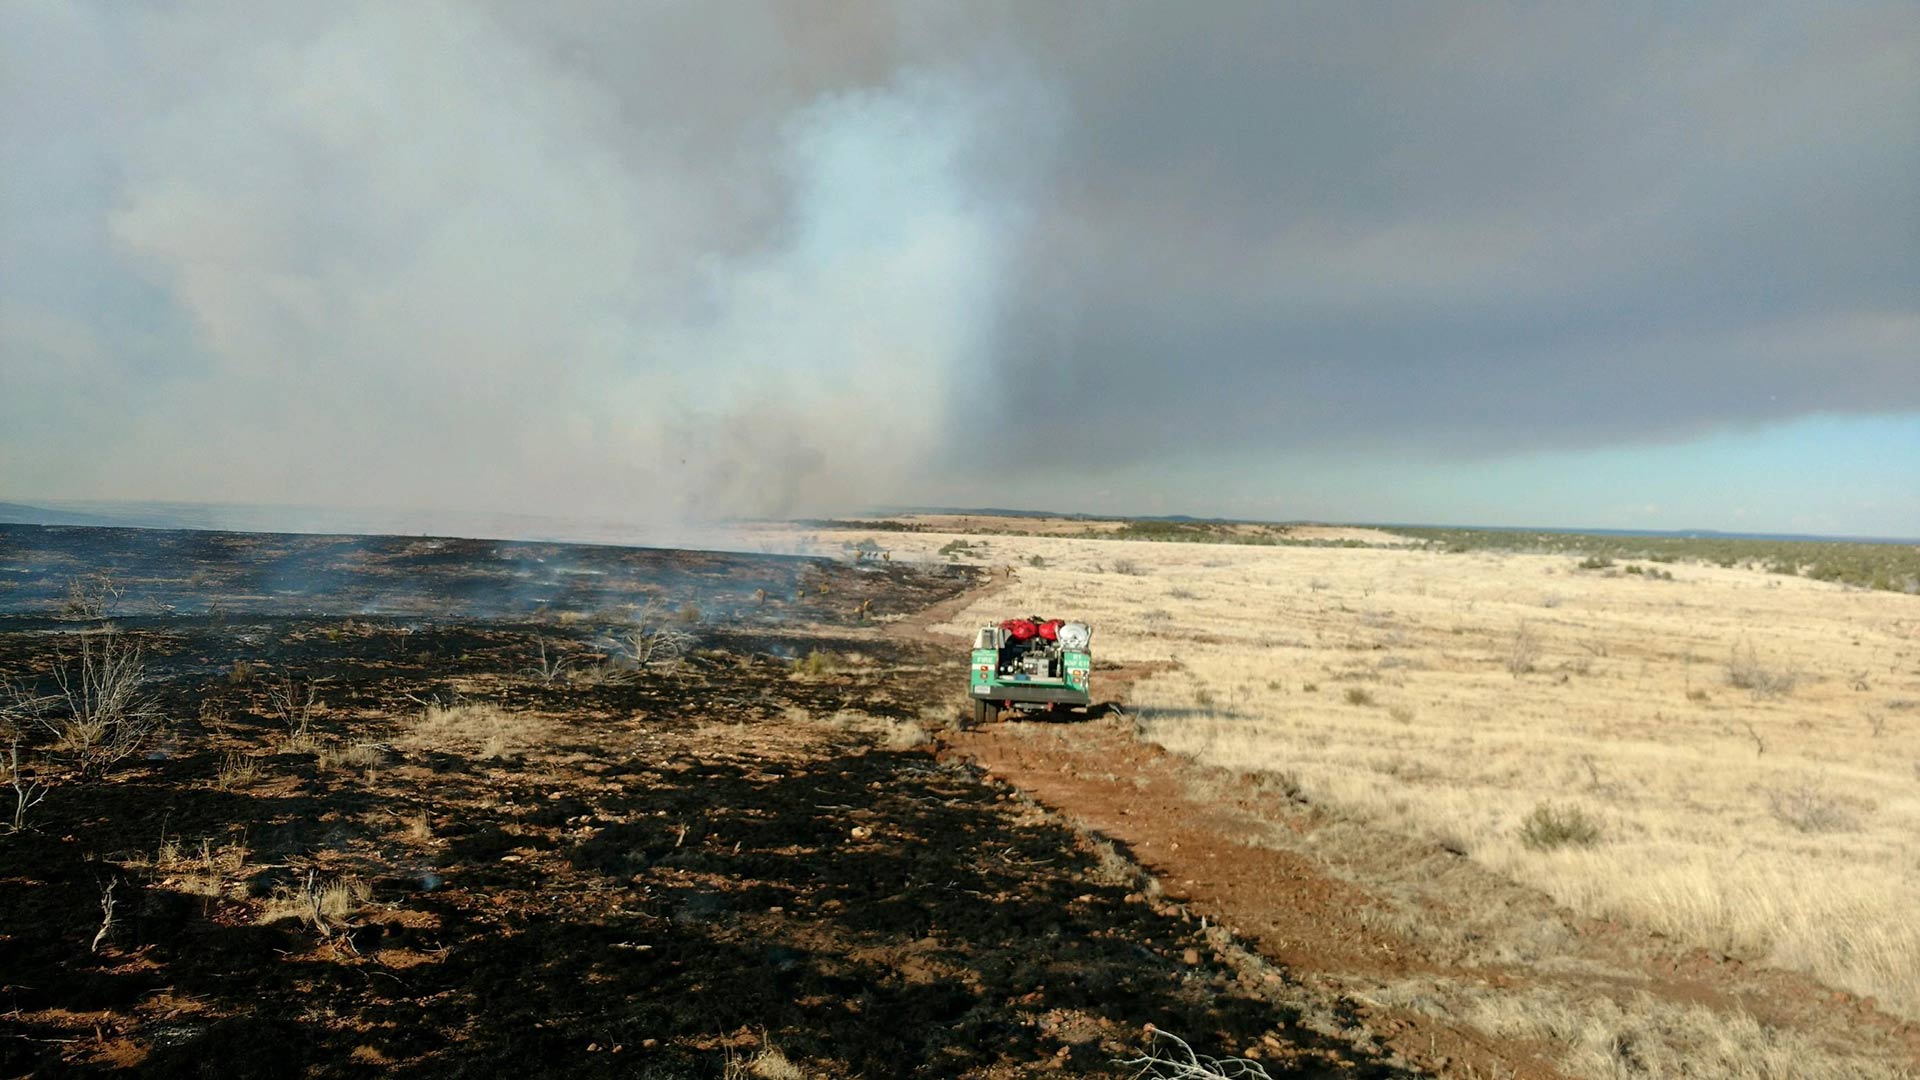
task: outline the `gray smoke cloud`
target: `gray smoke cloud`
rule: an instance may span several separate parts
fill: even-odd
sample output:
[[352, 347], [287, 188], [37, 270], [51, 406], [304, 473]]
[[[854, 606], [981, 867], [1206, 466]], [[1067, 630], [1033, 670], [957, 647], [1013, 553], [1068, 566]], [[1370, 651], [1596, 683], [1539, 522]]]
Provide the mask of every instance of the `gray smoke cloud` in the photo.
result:
[[879, 502], [931, 502], [1014, 465], [1067, 480], [1166, 459], [1360, 445], [1464, 456], [1663, 439], [1808, 415], [1920, 410], [1920, 19], [1911, 5], [1384, 8], [1348, 5], [547, 5], [418, 2], [264, 6], [8, 5], [0, 24], [0, 492], [614, 515], [657, 520], [838, 510]]
[[[148, 11], [109, 6], [10, 12], [9, 163], [28, 179], [6, 210], [18, 263], [76, 238], [35, 235], [44, 207], [69, 208], [84, 249], [49, 296], [7, 289], [5, 380], [20, 392], [9, 411], [63, 417], [42, 453], [22, 445], [15, 460], [98, 493], [454, 508], [526, 508], [653, 518], [787, 512], [863, 501], [924, 472], [945, 435], [955, 373], [980, 360], [997, 319], [1010, 239], [1021, 229], [1020, 169], [984, 169], [990, 134], [1033, 135], [1048, 113], [1045, 88], [985, 54], [912, 64], [798, 50], [773, 11], [707, 18], [685, 9], [578, 11], [551, 28], [529, 8], [373, 3], [312, 8]], [[37, 162], [39, 144], [63, 140], [103, 175], [78, 207], [67, 168]], [[73, 117], [36, 119], [41, 104], [72, 109]], [[63, 98], [99, 79], [97, 101]]]

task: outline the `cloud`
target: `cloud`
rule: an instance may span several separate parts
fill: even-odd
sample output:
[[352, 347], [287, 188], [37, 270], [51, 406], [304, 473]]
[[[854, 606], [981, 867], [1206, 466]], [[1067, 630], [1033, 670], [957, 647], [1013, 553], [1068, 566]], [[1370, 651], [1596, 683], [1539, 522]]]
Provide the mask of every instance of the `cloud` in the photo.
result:
[[1477, 455], [1688, 436], [1716, 426], [1770, 422], [1815, 412], [1896, 411], [1920, 408], [1920, 253], [1902, 238], [1920, 234], [1920, 142], [1910, 118], [1920, 115], [1920, 21], [1909, 8], [1772, 9], [1752, 20], [1731, 9], [1426, 9], [1380, 13], [1338, 7], [1213, 9], [1207, 21], [1176, 14], [1097, 39], [1064, 76], [1077, 110], [1039, 233], [1032, 237], [1001, 357], [1005, 378], [1041, 370], [1061, 390], [1025, 421], [1078, 432], [1076, 469], [1207, 450], [1222, 433], [1243, 449], [1325, 447]]
[[9, 5], [0, 18], [0, 347], [0, 488], [29, 493], [549, 511], [668, 518], [832, 510], [879, 502], [931, 502], [1008, 473], [1150, 484], [1152, 463], [1318, 450], [1457, 458], [1664, 440], [1809, 415], [1920, 410], [1920, 128], [1920, 22], [1909, 5], [1412, 9], [1217, 3], [1198, 9], [1047, 5], [641, 6], [426, 3], [154, 8]]

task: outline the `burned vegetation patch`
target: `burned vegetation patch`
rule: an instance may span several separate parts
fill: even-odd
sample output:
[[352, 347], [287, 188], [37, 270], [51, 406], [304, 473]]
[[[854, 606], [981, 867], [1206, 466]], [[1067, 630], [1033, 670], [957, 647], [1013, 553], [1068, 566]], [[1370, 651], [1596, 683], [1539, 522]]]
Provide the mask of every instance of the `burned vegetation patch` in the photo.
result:
[[[941, 763], [899, 733], [940, 723], [954, 658], [876, 635], [866, 620], [950, 597], [973, 582], [968, 572], [705, 554], [448, 541], [6, 529], [0, 559], [16, 576], [0, 617], [0, 676], [6, 683], [0, 865], [0, 1075], [137, 1067], [153, 1074], [306, 1074], [731, 1076], [778, 1059], [799, 1075], [1111, 1075], [1114, 1059], [1138, 1053], [1147, 1023], [1220, 1051], [1264, 1047], [1302, 1071], [1387, 1074], [1354, 1048], [1308, 1032], [1260, 981], [1215, 959], [1199, 921], [1146, 902], [1075, 832], [965, 765]], [[60, 734], [81, 638], [137, 651], [135, 692], [163, 718], [130, 754], [88, 769]], [[535, 551], [599, 583], [557, 605], [434, 584], [488, 581]], [[63, 614], [54, 569], [124, 582], [115, 611]], [[276, 594], [293, 572], [315, 587]]]

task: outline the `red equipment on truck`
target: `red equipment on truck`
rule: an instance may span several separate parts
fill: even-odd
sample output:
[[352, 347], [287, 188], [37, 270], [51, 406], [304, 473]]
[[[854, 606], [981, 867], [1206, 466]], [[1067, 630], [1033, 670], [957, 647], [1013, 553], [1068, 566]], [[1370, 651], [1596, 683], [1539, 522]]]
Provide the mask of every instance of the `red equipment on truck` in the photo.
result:
[[1089, 680], [1091, 669], [1091, 629], [1087, 624], [1037, 616], [1014, 618], [981, 627], [973, 646], [969, 691], [975, 724], [997, 718], [1004, 709], [1022, 711], [1088, 708], [1091, 704]]

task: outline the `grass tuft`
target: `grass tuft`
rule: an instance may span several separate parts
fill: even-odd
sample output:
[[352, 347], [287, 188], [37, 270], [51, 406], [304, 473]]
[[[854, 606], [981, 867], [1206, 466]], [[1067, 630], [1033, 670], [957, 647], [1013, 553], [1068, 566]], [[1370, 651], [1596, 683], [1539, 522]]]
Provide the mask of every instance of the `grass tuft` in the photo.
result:
[[1858, 823], [1843, 799], [1831, 795], [1818, 784], [1809, 780], [1803, 780], [1766, 792], [1769, 811], [1775, 819], [1802, 833], [1827, 833], [1853, 830]]
[[320, 748], [316, 754], [316, 765], [322, 771], [357, 769], [368, 769], [380, 764], [383, 759], [383, 750], [378, 744], [367, 742], [358, 742], [350, 745], [331, 744]]
[[250, 786], [261, 778], [263, 770], [258, 759], [251, 755], [237, 751], [226, 754], [215, 778], [215, 787], [222, 791], [232, 791]]
[[1771, 666], [1761, 661], [1753, 644], [1750, 640], [1735, 644], [1727, 668], [1727, 681], [1732, 687], [1747, 690], [1756, 698], [1778, 697], [1790, 693], [1798, 683], [1798, 675], [1793, 671]]
[[841, 659], [834, 653], [814, 648], [806, 656], [795, 663], [793, 671], [795, 675], [811, 678], [821, 677], [835, 673], [841, 668]]
[[495, 760], [516, 757], [536, 740], [540, 725], [537, 719], [526, 714], [513, 712], [493, 703], [456, 702], [448, 705], [433, 703], [415, 720], [398, 745], [463, 753], [485, 760]]
[[281, 886], [266, 904], [257, 921], [263, 925], [294, 918], [317, 931], [322, 938], [330, 938], [336, 932], [350, 926], [352, 917], [371, 899], [371, 887], [350, 875], [321, 880], [314, 871], [309, 871], [305, 881], [290, 887]]

